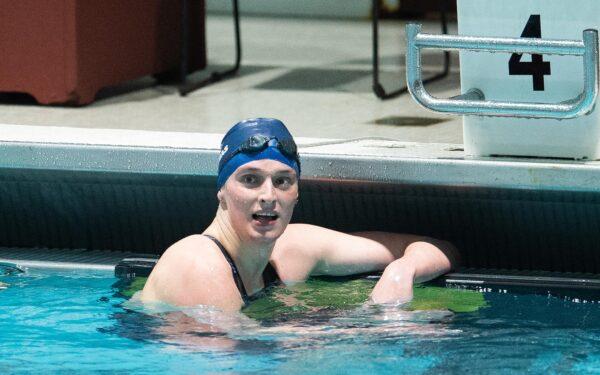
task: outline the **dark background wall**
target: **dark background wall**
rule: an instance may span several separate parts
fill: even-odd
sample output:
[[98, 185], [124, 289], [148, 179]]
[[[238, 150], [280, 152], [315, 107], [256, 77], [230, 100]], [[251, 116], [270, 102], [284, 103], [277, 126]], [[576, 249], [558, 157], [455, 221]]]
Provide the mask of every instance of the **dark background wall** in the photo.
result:
[[[343, 231], [374, 230], [415, 233], [449, 240], [456, 244], [462, 254], [467, 267], [600, 273], [600, 253], [598, 249], [600, 233], [600, 194], [594, 193], [474, 188], [439, 186], [377, 184], [353, 181], [316, 181], [306, 180], [301, 182], [301, 197], [292, 221], [311, 223]], [[211, 221], [217, 208], [214, 178], [191, 176], [0, 169], [0, 247], [33, 247], [119, 250], [159, 254], [175, 241], [187, 235], [201, 232]]]

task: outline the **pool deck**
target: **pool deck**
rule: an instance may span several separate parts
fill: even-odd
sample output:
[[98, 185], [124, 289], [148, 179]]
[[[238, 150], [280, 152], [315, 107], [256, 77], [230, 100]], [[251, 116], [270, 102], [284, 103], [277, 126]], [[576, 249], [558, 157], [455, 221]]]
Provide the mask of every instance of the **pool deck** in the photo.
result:
[[[224, 133], [231, 125], [244, 118], [257, 117], [274, 117], [283, 120], [295, 136], [318, 138], [353, 138], [377, 136], [412, 142], [462, 143], [461, 117], [436, 114], [422, 109], [406, 94], [398, 98], [386, 101], [379, 100], [371, 91], [371, 21], [327, 20], [242, 17], [241, 26], [243, 49], [242, 69], [238, 77], [201, 89], [185, 97], [179, 96], [175, 85], [158, 85], [154, 79], [148, 77], [102, 90], [93, 104], [83, 107], [39, 106], [26, 98], [0, 94], [0, 124], [9, 124], [104, 129], [125, 129], [176, 132]], [[404, 84], [404, 21], [385, 21], [380, 26], [381, 81], [390, 91]], [[221, 70], [233, 61], [234, 46], [231, 17], [210, 14], [207, 19], [207, 33], [209, 68], [191, 76], [190, 81], [199, 80], [215, 70]], [[452, 72], [449, 77], [430, 86], [431, 92], [449, 96], [458, 93], [458, 57], [454, 56]], [[424, 71], [434, 73], [440, 70], [441, 56], [440, 51], [432, 51], [424, 60]], [[439, 122], [435, 124], [410, 124], [414, 117]], [[438, 22], [426, 22], [425, 31], [438, 32]], [[401, 125], [384, 125], [395, 122]], [[451, 32], [457, 29], [453, 23]]]
[[[298, 137], [297, 141], [303, 165], [303, 179], [321, 180], [334, 179], [384, 183], [457, 187], [476, 187], [547, 191], [600, 192], [600, 161], [571, 161], [541, 158], [537, 159], [485, 157], [474, 158], [467, 156], [460, 145], [441, 143], [404, 142], [382, 137], [364, 137], [348, 139], [333, 139]], [[216, 176], [221, 134], [105, 129], [86, 129], [39, 126], [0, 125], [0, 169], [24, 169], [102, 172], [120, 172], [130, 174], [154, 174]]]

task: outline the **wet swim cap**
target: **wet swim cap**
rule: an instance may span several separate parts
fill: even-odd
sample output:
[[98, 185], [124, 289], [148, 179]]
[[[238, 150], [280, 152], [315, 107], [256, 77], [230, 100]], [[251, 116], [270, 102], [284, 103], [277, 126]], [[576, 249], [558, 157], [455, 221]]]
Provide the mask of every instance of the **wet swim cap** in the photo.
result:
[[256, 160], [269, 159], [279, 161], [295, 170], [298, 178], [300, 177], [300, 163], [293, 137], [283, 123], [277, 119], [265, 118], [256, 118], [241, 121], [232, 127], [226, 134], [221, 143], [221, 152], [218, 171], [217, 189], [221, 188], [236, 169], [245, 164]]

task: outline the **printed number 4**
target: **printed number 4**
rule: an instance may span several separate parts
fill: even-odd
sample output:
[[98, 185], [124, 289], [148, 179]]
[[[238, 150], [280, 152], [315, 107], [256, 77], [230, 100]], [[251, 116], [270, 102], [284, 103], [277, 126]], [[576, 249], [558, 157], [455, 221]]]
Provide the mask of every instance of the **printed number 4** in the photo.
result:
[[[531, 62], [521, 62], [522, 54], [513, 53], [509, 61], [509, 75], [531, 75], [533, 80], [533, 91], [544, 91], [544, 76], [551, 74], [550, 62], [543, 61], [543, 55], [537, 54], [531, 54]], [[531, 15], [528, 20], [526, 25], [520, 37], [541, 38], [541, 26], [540, 15]]]

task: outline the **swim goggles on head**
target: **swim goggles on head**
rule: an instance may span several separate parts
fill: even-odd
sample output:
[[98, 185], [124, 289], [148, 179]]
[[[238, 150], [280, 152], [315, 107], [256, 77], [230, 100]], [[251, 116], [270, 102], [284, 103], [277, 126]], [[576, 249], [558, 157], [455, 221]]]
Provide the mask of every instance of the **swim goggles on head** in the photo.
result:
[[275, 140], [275, 147], [285, 156], [297, 162], [299, 168], [300, 166], [300, 162], [296, 144], [293, 139], [289, 139], [279, 140], [274, 137], [270, 137], [262, 135], [252, 135], [238, 146], [236, 150], [230, 153], [225, 154], [220, 162], [221, 165], [224, 165], [236, 155], [240, 153], [257, 153], [262, 151], [272, 144]]

